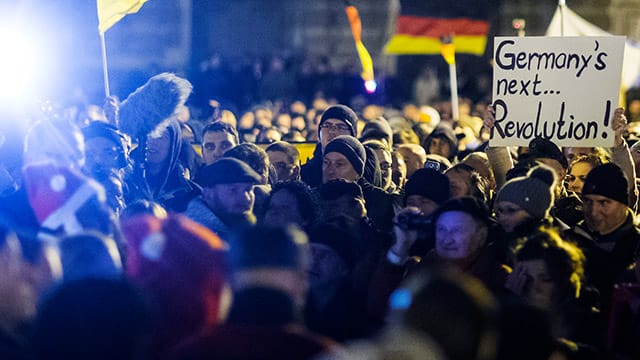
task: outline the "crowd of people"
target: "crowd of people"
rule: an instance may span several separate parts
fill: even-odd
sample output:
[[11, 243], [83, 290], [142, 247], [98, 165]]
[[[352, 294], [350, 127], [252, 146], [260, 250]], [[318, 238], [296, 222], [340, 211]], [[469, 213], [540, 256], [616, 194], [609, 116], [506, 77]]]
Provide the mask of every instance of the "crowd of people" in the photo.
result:
[[[491, 147], [488, 143], [495, 121], [492, 106], [461, 100], [458, 119], [454, 119], [448, 102], [397, 109], [370, 104], [356, 110], [319, 96], [310, 101], [278, 101], [235, 113], [211, 98], [208, 111], [191, 112], [188, 104], [192, 83], [174, 74], [161, 72], [122, 101], [110, 97], [98, 112], [49, 106], [20, 120], [30, 125], [24, 133], [5, 123], [0, 149], [0, 359], [232, 359], [635, 359], [640, 357], [640, 284], [637, 167], [640, 163], [640, 142], [633, 130], [639, 104], [616, 110], [610, 122], [615, 135], [613, 148], [561, 148], [545, 138], [535, 138], [526, 148]], [[316, 145], [311, 156], [302, 155], [300, 143]], [[191, 118], [192, 113], [208, 114], [204, 119]]]

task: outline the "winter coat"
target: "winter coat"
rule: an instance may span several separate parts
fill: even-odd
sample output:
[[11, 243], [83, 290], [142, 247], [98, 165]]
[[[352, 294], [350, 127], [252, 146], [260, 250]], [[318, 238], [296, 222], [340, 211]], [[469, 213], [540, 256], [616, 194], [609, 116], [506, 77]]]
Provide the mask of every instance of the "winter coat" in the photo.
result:
[[586, 259], [585, 273], [586, 279], [600, 291], [600, 297], [605, 309], [609, 303], [614, 285], [631, 265], [635, 262], [638, 246], [640, 242], [640, 229], [634, 222], [634, 213], [628, 209], [627, 219], [623, 224], [611, 233], [604, 235], [598, 234], [589, 230], [583, 221], [572, 229], [565, 232], [565, 236], [576, 243], [584, 252]]
[[203, 199], [199, 196], [190, 201], [184, 213], [184, 215], [206, 227], [224, 240], [228, 240], [231, 230], [221, 219], [214, 214], [212, 210], [208, 207]]

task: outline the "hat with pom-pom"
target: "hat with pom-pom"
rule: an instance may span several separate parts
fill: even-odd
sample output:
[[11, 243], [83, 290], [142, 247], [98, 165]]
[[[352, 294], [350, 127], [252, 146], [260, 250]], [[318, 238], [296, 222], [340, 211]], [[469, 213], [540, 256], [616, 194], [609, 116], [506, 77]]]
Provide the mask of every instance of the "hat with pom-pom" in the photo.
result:
[[554, 190], [556, 180], [554, 170], [545, 165], [538, 165], [529, 171], [527, 176], [514, 178], [506, 183], [499, 191], [496, 199], [496, 203], [503, 202], [510, 202], [516, 204], [533, 217], [537, 219], [545, 218], [553, 204], [554, 200]]

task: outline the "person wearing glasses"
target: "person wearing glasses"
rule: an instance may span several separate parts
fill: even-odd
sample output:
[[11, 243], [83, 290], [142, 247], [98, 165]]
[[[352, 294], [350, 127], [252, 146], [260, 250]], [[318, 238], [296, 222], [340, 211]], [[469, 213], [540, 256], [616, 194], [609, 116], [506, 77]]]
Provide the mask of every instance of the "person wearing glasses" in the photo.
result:
[[314, 151], [313, 158], [309, 159], [301, 168], [301, 179], [311, 187], [318, 187], [323, 183], [322, 178], [322, 170], [324, 149], [328, 143], [336, 137], [342, 135], [349, 135], [353, 137], [357, 137], [356, 125], [359, 118], [352, 109], [344, 105], [334, 105], [327, 108], [323, 113], [320, 120], [318, 130], [318, 143]]

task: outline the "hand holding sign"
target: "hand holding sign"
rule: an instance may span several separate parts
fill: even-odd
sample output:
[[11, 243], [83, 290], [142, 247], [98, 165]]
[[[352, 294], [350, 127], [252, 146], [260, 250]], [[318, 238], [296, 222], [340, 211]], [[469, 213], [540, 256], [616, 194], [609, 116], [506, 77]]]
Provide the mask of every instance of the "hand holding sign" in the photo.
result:
[[485, 116], [485, 125], [493, 125], [491, 133], [491, 146], [527, 145], [532, 138], [541, 137], [548, 139], [561, 146], [598, 146], [611, 147], [616, 140], [612, 120], [615, 114], [612, 109], [618, 101], [624, 45], [624, 37], [613, 36], [609, 37], [496, 37], [495, 42], [495, 63], [493, 87], [493, 104], [490, 119]]
[[623, 137], [624, 133], [627, 128], [627, 120], [624, 114], [624, 108], [617, 108], [614, 112], [612, 123], [612, 127], [615, 133], [614, 142], [614, 146], [618, 147], [618, 146], [622, 145], [623, 141], [624, 141]]

